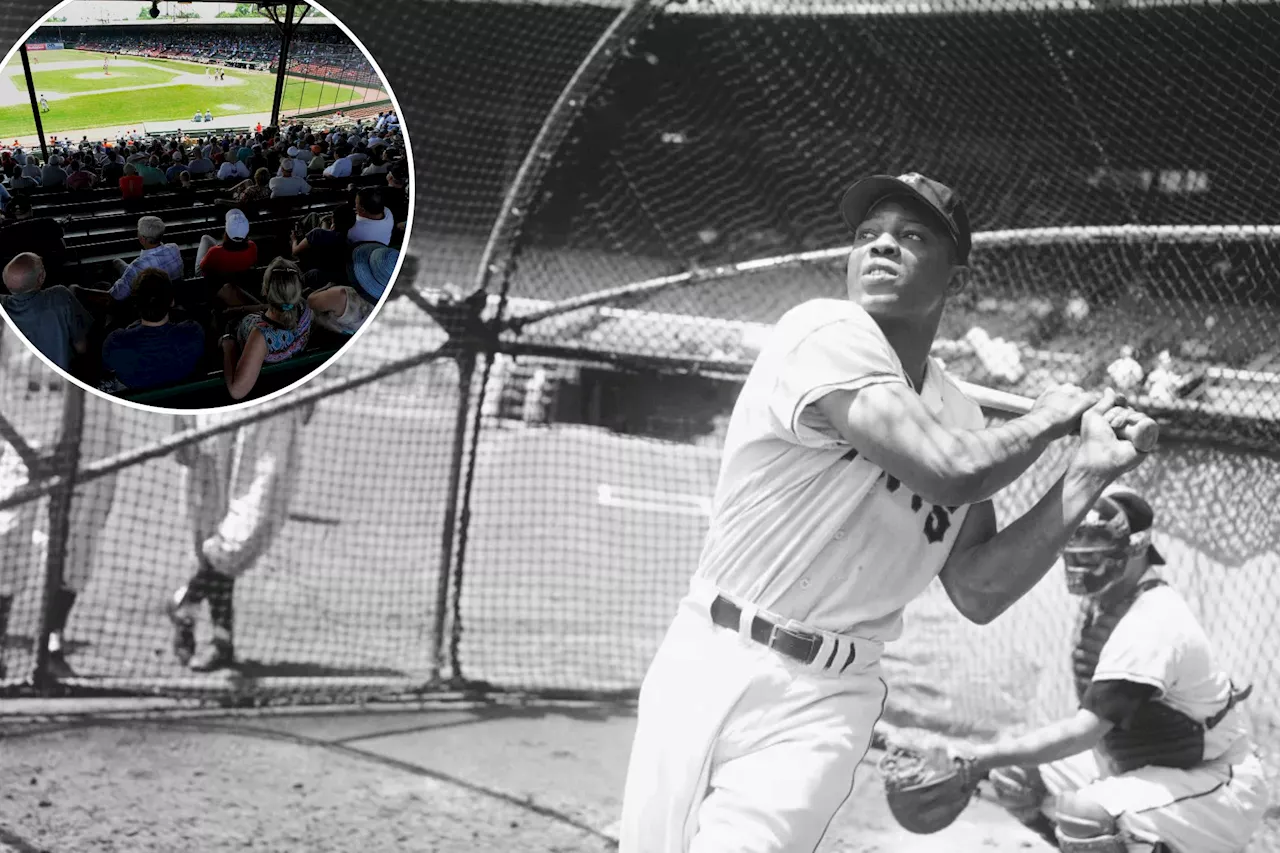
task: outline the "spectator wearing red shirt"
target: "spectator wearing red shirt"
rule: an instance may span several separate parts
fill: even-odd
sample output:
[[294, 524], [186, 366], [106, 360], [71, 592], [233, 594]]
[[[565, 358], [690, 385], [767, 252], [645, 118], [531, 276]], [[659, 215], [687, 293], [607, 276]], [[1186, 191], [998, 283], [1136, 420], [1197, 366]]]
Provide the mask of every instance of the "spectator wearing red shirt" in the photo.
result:
[[249, 222], [244, 213], [236, 208], [227, 211], [225, 218], [225, 231], [221, 243], [209, 235], [202, 236], [195, 262], [197, 271], [204, 276], [237, 273], [250, 269], [257, 264], [258, 253], [256, 244], [248, 238]]
[[132, 163], [127, 163], [124, 167], [124, 176], [119, 179], [118, 184], [124, 200], [140, 200], [143, 196], [143, 178], [139, 175], [137, 167]]
[[78, 190], [91, 189], [95, 184], [98, 177], [83, 164], [77, 160], [72, 160], [72, 170], [68, 175], [66, 181], [66, 185], [69, 190]]

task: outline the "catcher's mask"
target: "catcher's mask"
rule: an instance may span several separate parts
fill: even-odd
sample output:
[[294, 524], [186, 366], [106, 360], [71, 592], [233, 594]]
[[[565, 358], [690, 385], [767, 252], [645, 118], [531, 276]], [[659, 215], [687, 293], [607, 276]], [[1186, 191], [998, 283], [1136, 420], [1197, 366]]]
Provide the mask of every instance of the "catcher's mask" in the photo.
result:
[[1068, 590], [1071, 594], [1092, 597], [1102, 595], [1123, 579], [1130, 558], [1145, 551], [1149, 565], [1161, 565], [1166, 562], [1151, 543], [1151, 530], [1154, 514], [1146, 500], [1132, 490], [1116, 487], [1104, 493], [1066, 544], [1063, 554]]

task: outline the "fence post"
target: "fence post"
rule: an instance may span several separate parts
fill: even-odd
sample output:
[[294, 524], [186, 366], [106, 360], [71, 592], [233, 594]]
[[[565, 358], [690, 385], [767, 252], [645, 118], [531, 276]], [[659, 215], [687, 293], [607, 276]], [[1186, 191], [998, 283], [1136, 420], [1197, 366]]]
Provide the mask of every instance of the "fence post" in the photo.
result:
[[455, 357], [458, 370], [458, 398], [442, 535], [431, 649], [432, 683], [438, 682], [441, 670], [445, 625], [448, 618], [448, 599], [458, 512], [462, 468], [465, 450], [471, 390], [477, 360], [475, 348], [465, 345]]
[[36, 632], [35, 662], [32, 674], [33, 685], [40, 692], [52, 686], [47, 672], [49, 659], [50, 611], [64, 576], [64, 567], [70, 530], [70, 516], [80, 463], [81, 438], [83, 431], [85, 392], [78, 386], [68, 382], [64, 384], [66, 396], [63, 409], [60, 438], [51, 458], [54, 468], [50, 473], [63, 476], [64, 483], [50, 493], [48, 538], [41, 606], [38, 613], [38, 628]]

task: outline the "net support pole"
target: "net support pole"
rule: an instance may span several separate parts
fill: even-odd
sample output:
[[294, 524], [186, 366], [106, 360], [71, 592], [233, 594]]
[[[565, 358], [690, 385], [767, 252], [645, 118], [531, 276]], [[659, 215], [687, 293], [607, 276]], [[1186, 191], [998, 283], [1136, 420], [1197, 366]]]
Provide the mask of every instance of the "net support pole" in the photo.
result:
[[49, 154], [40, 113], [38, 100], [35, 89], [26, 45], [25, 43], [19, 48], [34, 121], [42, 153], [43, 161], [48, 164]]
[[[458, 340], [465, 355], [459, 357], [460, 398], [453, 448], [445, 524], [442, 534], [441, 565], [433, 637], [432, 660], [438, 674], [451, 591], [459, 614], [473, 479], [483, 415], [483, 402], [504, 318], [509, 278], [516, 254], [510, 250], [533, 197], [552, 158], [588, 98], [633, 37], [649, 24], [662, 7], [661, 0], [633, 0], [619, 13], [589, 51], [555, 101], [511, 182], [477, 267], [475, 286], [464, 303], [472, 306], [472, 335], [450, 334], [450, 340]], [[466, 449], [467, 417], [478, 352], [488, 353], [480, 379], [474, 415], [473, 434], [465, 481], [461, 475]], [[502, 281], [498, 310], [490, 323], [481, 320], [491, 280], [496, 277]], [[451, 663], [455, 682], [463, 679], [457, 651], [461, 627], [457, 615], [452, 624]]]
[[291, 0], [287, 5], [286, 16], [283, 22], [273, 16], [281, 33], [280, 49], [270, 125], [279, 128], [280, 107], [284, 92], [289, 49], [296, 26], [301, 22], [301, 15], [296, 23], [293, 17], [297, 3]]
[[49, 509], [49, 529], [43, 588], [36, 635], [35, 661], [32, 676], [33, 684], [37, 690], [44, 690], [51, 686], [48, 670], [49, 652], [48, 646], [51, 630], [50, 615], [56, 595], [63, 581], [68, 541], [70, 534], [70, 515], [77, 481], [84, 416], [85, 391], [68, 382], [64, 386], [66, 395], [61, 422], [61, 435], [52, 458], [64, 483], [51, 494]]
[[439, 680], [443, 658], [445, 628], [448, 616], [451, 568], [459, 507], [459, 497], [466, 441], [472, 384], [474, 380], [477, 357], [476, 349], [466, 348], [455, 357], [458, 373], [458, 400], [455, 419], [440, 550], [439, 569], [433, 618], [431, 654], [431, 675], [433, 683]]

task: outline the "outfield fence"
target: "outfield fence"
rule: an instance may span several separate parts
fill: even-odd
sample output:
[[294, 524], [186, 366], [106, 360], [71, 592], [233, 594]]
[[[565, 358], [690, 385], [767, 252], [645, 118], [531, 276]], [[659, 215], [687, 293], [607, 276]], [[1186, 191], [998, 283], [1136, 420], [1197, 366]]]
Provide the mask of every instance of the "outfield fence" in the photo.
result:
[[[117, 409], [111, 447], [90, 449], [85, 416], [99, 401], [33, 389], [22, 399], [43, 413], [53, 467], [0, 497], [0, 512], [38, 506], [36, 555], [5, 652], [11, 687], [30, 681], [38, 691], [159, 693], [225, 701], [324, 701], [462, 691], [632, 698], [700, 554], [725, 424], [742, 379], [777, 317], [804, 298], [842, 296], [847, 235], [835, 208], [841, 189], [858, 174], [918, 170], [961, 189], [976, 224], [973, 283], [948, 306], [935, 352], [958, 376], [1034, 396], [1054, 382], [1121, 386], [1162, 424], [1162, 448], [1127, 479], [1152, 499], [1171, 579], [1193, 605], [1233, 675], [1256, 686], [1248, 705], [1271, 777], [1280, 769], [1280, 630], [1276, 629], [1280, 405], [1280, 248], [1274, 160], [1262, 116], [1280, 113], [1280, 93], [1264, 72], [1280, 59], [1280, 16], [1274, 3], [1079, 4], [956, 2], [902, 6], [742, 2], [607, 7], [572, 4], [424, 3], [420, 113], [432, 122], [432, 158], [418, 166], [420, 204], [410, 249], [420, 270], [336, 365], [298, 392], [217, 422], [178, 430], [167, 417]], [[264, 561], [238, 584], [240, 672], [195, 678], [169, 660], [163, 598], [194, 566], [181, 507], [180, 449], [281, 416], [292, 407], [311, 407], [290, 519]], [[1057, 571], [990, 627], [965, 624], [935, 585], [909, 609], [906, 635], [888, 654], [889, 722], [984, 738], [1071, 710], [1068, 648], [1075, 608]], [[83, 553], [95, 568], [68, 626], [78, 678], [49, 685], [39, 651], [53, 594]], [[1071, 443], [1061, 442], [996, 502], [1004, 522], [1033, 504], [1062, 469]], [[106, 499], [78, 497], [114, 477], [112, 504], [96, 543], [78, 542], [71, 515]]]

